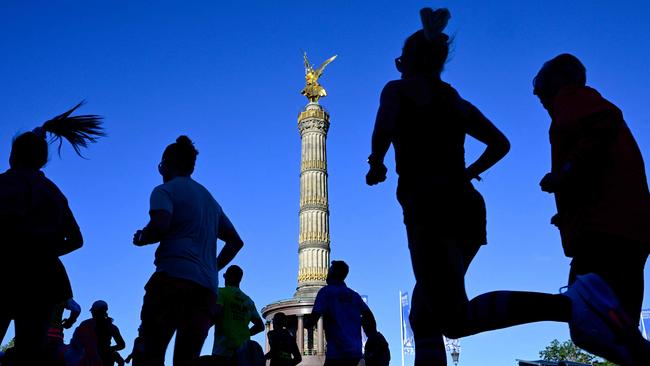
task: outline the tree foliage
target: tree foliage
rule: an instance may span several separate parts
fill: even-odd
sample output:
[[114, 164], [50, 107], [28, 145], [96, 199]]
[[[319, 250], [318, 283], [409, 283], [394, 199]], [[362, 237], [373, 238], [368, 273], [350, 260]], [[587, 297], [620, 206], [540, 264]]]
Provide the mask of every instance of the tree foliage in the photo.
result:
[[554, 339], [551, 344], [539, 353], [540, 357], [544, 360], [549, 361], [570, 361], [591, 364], [598, 366], [616, 366], [616, 364], [606, 361], [579, 348], [570, 340], [564, 342]]

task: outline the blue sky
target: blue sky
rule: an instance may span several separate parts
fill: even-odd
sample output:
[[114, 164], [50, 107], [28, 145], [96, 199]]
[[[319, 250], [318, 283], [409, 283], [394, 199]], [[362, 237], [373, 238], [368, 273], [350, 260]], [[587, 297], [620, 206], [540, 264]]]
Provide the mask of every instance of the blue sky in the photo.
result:
[[[242, 286], [259, 306], [291, 296], [296, 287], [300, 142], [295, 119], [307, 100], [299, 94], [303, 84], [302, 48], [318, 63], [335, 53], [340, 57], [329, 66], [322, 81], [330, 95], [321, 101], [331, 114], [332, 124], [328, 140], [332, 258], [346, 260], [352, 268], [347, 284], [368, 297], [381, 331], [389, 338], [394, 364], [399, 364], [399, 290], [410, 291], [413, 283], [400, 208], [395, 200], [396, 176], [392, 172], [386, 184], [371, 188], [364, 184], [370, 136], [382, 86], [398, 76], [393, 64], [405, 38], [419, 27], [418, 10], [424, 6], [447, 6], [453, 15], [447, 31], [456, 37], [453, 52], [443, 77], [486, 114], [511, 139], [512, 151], [476, 185], [488, 203], [488, 245], [480, 251], [466, 278], [470, 297], [490, 290], [509, 289], [554, 292], [566, 282], [569, 260], [563, 257], [557, 232], [547, 223], [554, 212], [553, 198], [539, 190], [538, 181], [549, 168], [548, 117], [532, 93], [531, 80], [544, 61], [564, 51], [579, 56], [588, 68], [588, 82], [621, 108], [647, 159], [650, 148], [650, 118], [647, 101], [650, 97], [650, 56], [649, 7], [646, 2], [571, 1], [428, 2], [420, 1], [272, 1], [266, 2], [24, 1], [8, 0], [0, 2], [0, 97], [3, 113], [0, 122], [0, 170], [7, 167], [11, 138], [85, 99], [89, 102], [80, 112], [103, 114], [108, 136], [86, 152], [88, 160], [78, 159], [67, 146], [59, 159], [54, 153], [44, 171], [66, 194], [83, 231], [86, 246], [64, 258], [84, 319], [93, 300], [104, 299], [128, 343], [135, 337], [145, 281], [152, 274], [154, 246], [138, 248], [131, 245], [132, 233], [146, 223], [149, 193], [161, 181], [156, 168], [164, 147], [182, 133], [191, 136], [200, 152], [194, 178], [210, 189], [232, 219], [246, 243], [235, 262], [246, 270]], [[462, 339], [462, 365], [514, 365], [516, 358], [533, 359], [553, 338], [568, 339], [567, 327], [563, 324], [539, 323]], [[468, 140], [468, 162], [482, 150], [479, 144]]]

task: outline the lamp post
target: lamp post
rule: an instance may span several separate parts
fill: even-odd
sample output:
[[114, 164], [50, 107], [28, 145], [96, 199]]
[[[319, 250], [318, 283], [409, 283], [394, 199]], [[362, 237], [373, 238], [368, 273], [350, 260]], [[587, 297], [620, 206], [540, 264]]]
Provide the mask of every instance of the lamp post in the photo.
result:
[[448, 351], [449, 351], [452, 358], [453, 363], [457, 366], [458, 365], [461, 347], [460, 346], [460, 341], [457, 339], [449, 339], [445, 337], [445, 344]]
[[452, 360], [454, 364], [454, 365], [458, 365], [460, 352], [458, 350], [454, 349], [452, 350], [451, 351]]

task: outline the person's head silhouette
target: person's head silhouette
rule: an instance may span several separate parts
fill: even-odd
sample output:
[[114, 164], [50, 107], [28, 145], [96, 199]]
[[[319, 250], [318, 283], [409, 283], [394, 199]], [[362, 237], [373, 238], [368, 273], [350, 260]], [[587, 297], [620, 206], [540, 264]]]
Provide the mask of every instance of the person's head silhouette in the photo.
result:
[[349, 266], [343, 261], [333, 260], [330, 266], [327, 277], [327, 283], [332, 284], [343, 283], [345, 280], [349, 272]]
[[108, 305], [105, 301], [101, 300], [96, 300], [92, 305], [90, 311], [92, 315], [93, 318], [98, 319], [103, 319], [108, 317]]
[[239, 287], [241, 281], [243, 277], [243, 270], [239, 266], [235, 265], [230, 265], [226, 271], [223, 276], [225, 281], [225, 286]]
[[277, 330], [286, 328], [287, 326], [287, 319], [286, 315], [282, 312], [279, 312], [274, 315], [273, 320], [273, 328]]
[[431, 75], [438, 76], [442, 71], [449, 55], [450, 38], [443, 31], [450, 17], [449, 11], [443, 8], [434, 10], [427, 8], [423, 8], [420, 13], [423, 26], [423, 29], [419, 30], [407, 38], [402, 49], [402, 55], [395, 60], [397, 69], [405, 76], [418, 75]]
[[557, 56], [545, 63], [533, 80], [533, 93], [537, 96], [544, 107], [550, 114], [552, 111], [553, 103], [559, 91], [563, 88], [569, 86], [586, 86], [586, 68], [576, 56], [566, 53]]
[[47, 133], [49, 133], [52, 141], [59, 141], [59, 153], [61, 147], [62, 139], [66, 139], [71, 145], [77, 154], [81, 157], [80, 148], [87, 147], [88, 143], [95, 142], [97, 138], [105, 135], [101, 126], [101, 117], [96, 115], [88, 115], [70, 116], [76, 109], [83, 105], [83, 101], [71, 109], [47, 121], [40, 126], [31, 131], [23, 133], [18, 136], [13, 140], [9, 162], [12, 169], [32, 169], [39, 170], [48, 162], [48, 150]]
[[10, 156], [10, 167], [15, 169], [16, 168], [41, 169], [47, 162], [48, 158], [48, 145], [46, 139], [31, 131], [22, 134], [15, 138], [12, 144]]
[[158, 167], [159, 171], [162, 176], [164, 181], [166, 182], [178, 176], [189, 176], [193, 173], [197, 156], [199, 152], [194, 146], [193, 142], [186, 135], [182, 135], [177, 138], [175, 142], [167, 146], [163, 154], [162, 159]]

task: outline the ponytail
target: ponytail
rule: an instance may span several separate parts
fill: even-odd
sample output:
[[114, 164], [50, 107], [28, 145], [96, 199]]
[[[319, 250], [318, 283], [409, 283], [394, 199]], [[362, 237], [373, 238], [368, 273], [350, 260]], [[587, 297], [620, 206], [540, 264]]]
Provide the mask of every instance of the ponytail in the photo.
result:
[[58, 151], [60, 155], [63, 139], [67, 140], [77, 154], [82, 157], [80, 150], [82, 148], [87, 148], [88, 143], [95, 143], [99, 137], [106, 136], [102, 126], [102, 117], [97, 115], [82, 115], [70, 117], [73, 112], [86, 102], [81, 100], [76, 106], [65, 112], [45, 122], [41, 127], [37, 127], [33, 132], [39, 134], [45, 139], [45, 132], [49, 132], [51, 136], [50, 142], [59, 141]]
[[50, 142], [59, 141], [58, 152], [60, 156], [63, 139], [67, 140], [77, 154], [82, 157], [81, 148], [86, 148], [88, 144], [96, 142], [99, 137], [106, 136], [102, 125], [102, 117], [97, 115], [88, 115], [70, 116], [75, 110], [84, 104], [84, 100], [74, 107], [67, 111], [47, 121], [40, 126], [29, 132], [24, 133], [15, 138], [12, 144], [10, 163], [12, 167], [20, 166], [38, 169], [42, 168], [46, 163], [48, 158], [48, 147], [47, 134], [50, 134]]
[[398, 65], [398, 70], [404, 74], [431, 73], [440, 73], [446, 63], [449, 52], [449, 47], [451, 43], [450, 37], [443, 32], [447, 25], [451, 17], [449, 10], [442, 8], [434, 10], [430, 8], [424, 8], [420, 10], [420, 16], [422, 25], [422, 29], [409, 36], [405, 42]]

